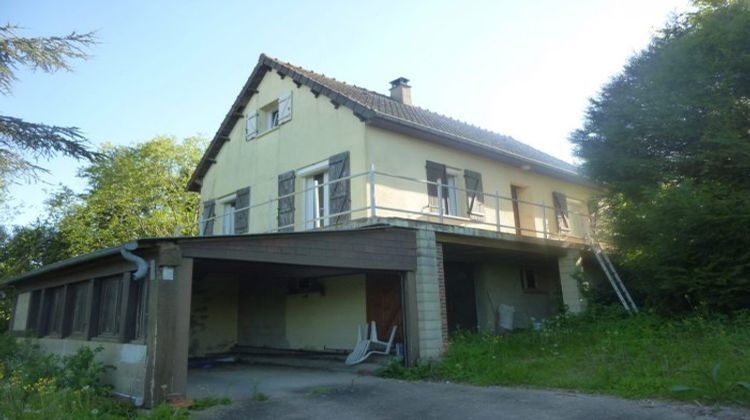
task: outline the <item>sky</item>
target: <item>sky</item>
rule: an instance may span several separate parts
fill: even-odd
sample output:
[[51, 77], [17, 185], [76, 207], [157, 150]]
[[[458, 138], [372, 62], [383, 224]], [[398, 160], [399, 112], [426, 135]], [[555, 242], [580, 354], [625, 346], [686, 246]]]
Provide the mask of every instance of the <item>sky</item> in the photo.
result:
[[[79, 127], [96, 148], [105, 143], [131, 145], [164, 133], [181, 138], [197, 135], [211, 138], [262, 53], [373, 90], [387, 94], [390, 80], [402, 76], [411, 80], [413, 104], [514, 138], [564, 160], [575, 163], [568, 135], [582, 124], [589, 99], [626, 64], [629, 57], [648, 45], [649, 39], [673, 13], [688, 10], [688, 0], [466, 1], [221, 1], [68, 1], [0, 0], [0, 24], [11, 23], [25, 28], [18, 33], [25, 36], [47, 36], [96, 30], [99, 43], [90, 50], [91, 60], [74, 62], [74, 71], [48, 74], [20, 70], [11, 96], [0, 97], [0, 114], [48, 124]], [[10, 189], [12, 211], [0, 216], [0, 224], [28, 224], [38, 217], [45, 218], [43, 200], [61, 184], [83, 192], [87, 185], [75, 174], [82, 163], [67, 157], [37, 162], [51, 171], [40, 182], [15, 185]]]

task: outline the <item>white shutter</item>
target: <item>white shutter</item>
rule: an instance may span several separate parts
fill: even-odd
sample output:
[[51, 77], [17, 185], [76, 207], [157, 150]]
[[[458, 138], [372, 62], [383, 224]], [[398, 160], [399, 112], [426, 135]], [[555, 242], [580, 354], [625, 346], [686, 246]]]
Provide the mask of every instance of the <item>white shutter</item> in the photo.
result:
[[293, 93], [289, 92], [279, 97], [278, 102], [279, 106], [278, 111], [278, 124], [291, 119], [292, 113], [292, 94]]
[[258, 130], [258, 116], [259, 115], [256, 113], [245, 115], [246, 122], [246, 140], [249, 140], [257, 136]]

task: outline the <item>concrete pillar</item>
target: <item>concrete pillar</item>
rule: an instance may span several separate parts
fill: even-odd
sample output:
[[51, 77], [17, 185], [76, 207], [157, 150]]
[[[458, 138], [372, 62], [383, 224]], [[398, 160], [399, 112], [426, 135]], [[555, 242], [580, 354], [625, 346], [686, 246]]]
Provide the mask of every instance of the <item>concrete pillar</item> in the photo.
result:
[[[150, 407], [168, 399], [178, 399], [186, 397], [189, 330], [190, 310], [193, 274], [193, 258], [181, 258], [175, 262], [169, 262], [168, 266], [157, 265], [155, 277], [149, 290], [147, 342], [147, 372], [145, 406]], [[160, 260], [160, 264], [165, 262]]]
[[439, 256], [434, 231], [419, 228], [416, 235], [417, 243], [417, 269], [415, 274], [416, 282], [416, 295], [419, 344], [419, 355], [421, 360], [426, 360], [438, 358], [444, 349], [446, 338], [443, 334], [443, 310], [441, 306], [441, 289], [439, 273], [443, 270], [438, 268]]
[[566, 254], [558, 259], [558, 263], [562, 292], [563, 302], [568, 308], [569, 312], [574, 313], [579, 313], [586, 309], [586, 300], [582, 295], [578, 283], [577, 274], [580, 270], [579, 263], [581, 255], [579, 250], [569, 249]]

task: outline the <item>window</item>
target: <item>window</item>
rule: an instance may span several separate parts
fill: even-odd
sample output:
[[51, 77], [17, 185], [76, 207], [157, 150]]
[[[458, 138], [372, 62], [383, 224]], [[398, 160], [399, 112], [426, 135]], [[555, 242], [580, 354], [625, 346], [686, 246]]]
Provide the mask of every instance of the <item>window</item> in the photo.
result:
[[120, 306], [122, 287], [122, 283], [121, 276], [118, 275], [98, 280], [98, 291], [97, 295], [98, 319], [96, 333], [95, 335], [101, 337], [117, 337], [119, 332], [120, 310]]
[[226, 235], [230, 235], [234, 234], [235, 226], [235, 217], [236, 201], [234, 200], [223, 202], [223, 212], [222, 233]]
[[32, 331], [40, 332], [41, 312], [42, 307], [41, 306], [42, 290], [34, 290], [31, 295], [31, 300], [29, 308], [29, 313], [28, 320], [26, 325], [26, 329]]
[[316, 228], [328, 225], [329, 208], [328, 203], [329, 188], [326, 184], [328, 181], [328, 172], [321, 172], [306, 178], [306, 224], [308, 228]]
[[64, 310], [64, 306], [65, 286], [48, 289], [46, 290], [44, 298], [45, 305], [44, 318], [44, 334], [54, 336], [62, 336], [62, 330]]
[[248, 141], [263, 133], [273, 129], [291, 119], [292, 113], [292, 92], [287, 92], [275, 100], [261, 107], [258, 112], [245, 115], [245, 137]]
[[570, 222], [570, 234], [576, 237], [584, 237], [586, 233], [585, 230], [585, 220], [584, 203], [580, 201], [567, 198], [567, 204]]
[[522, 268], [521, 271], [522, 288], [526, 291], [534, 291], [538, 290], [536, 278], [534, 270], [529, 268]]
[[29, 319], [31, 295], [30, 291], [18, 294], [14, 311], [12, 329], [14, 331], [24, 331], [27, 327]]
[[308, 229], [317, 228], [329, 225], [330, 205], [330, 189], [328, 184], [329, 180], [329, 161], [323, 161], [304, 168], [297, 171], [297, 175], [304, 177], [305, 199], [305, 227]]
[[147, 291], [148, 283], [145, 279], [137, 281], [131, 281], [131, 296], [132, 302], [131, 306], [134, 313], [129, 317], [132, 321], [130, 335], [130, 339], [141, 340], [146, 337], [146, 323]]
[[69, 300], [70, 326], [70, 332], [72, 335], [85, 336], [87, 333], [87, 328], [89, 323], [88, 302], [89, 282], [83, 282], [70, 285], [68, 290]]
[[447, 197], [444, 197], [445, 204], [444, 207], [444, 213], [447, 215], [458, 216], [458, 202], [457, 198], [458, 192], [456, 189], [456, 180], [457, 176], [449, 171], [447, 175], [446, 185], [448, 186], [447, 191], [448, 192]]

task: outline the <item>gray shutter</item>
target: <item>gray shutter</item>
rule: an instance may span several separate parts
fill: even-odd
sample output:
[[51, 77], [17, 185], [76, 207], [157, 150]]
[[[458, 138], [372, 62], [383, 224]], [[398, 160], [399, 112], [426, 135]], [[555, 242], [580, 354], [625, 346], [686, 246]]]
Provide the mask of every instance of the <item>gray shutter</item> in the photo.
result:
[[[436, 182], [439, 180], [445, 185], [447, 181], [447, 171], [445, 165], [426, 160], [426, 172], [427, 180], [431, 182]], [[439, 206], [438, 199], [438, 187], [434, 184], [428, 184], [427, 191], [428, 189], [429, 205], [431, 211], [438, 211]], [[444, 201], [448, 194], [448, 189], [444, 187], [442, 194]]]
[[[348, 212], [351, 208], [351, 200], [350, 181], [347, 177], [350, 175], [350, 170], [349, 151], [329, 157], [329, 164], [328, 174], [329, 184], [329, 213], [332, 214], [347, 212], [346, 214], [341, 214], [330, 218], [331, 224], [341, 224], [349, 221], [352, 216]], [[342, 178], [347, 178], [346, 180], [336, 181]]]
[[555, 215], [559, 232], [565, 232], [569, 231], [570, 227], [569, 222], [569, 217], [567, 203], [567, 198], [565, 194], [557, 192], [553, 192], [553, 199]]
[[205, 236], [214, 234], [214, 228], [215, 206], [215, 200], [211, 200], [204, 203], [203, 210], [203, 219], [201, 233]]
[[235, 209], [234, 218], [234, 234], [243, 234], [248, 233], [249, 223], [249, 208], [247, 208], [250, 204], [250, 186], [236, 191]]
[[[289, 171], [278, 176], [278, 217], [277, 215], [279, 231], [293, 231], [294, 229], [295, 204], [294, 195], [290, 195], [295, 191], [295, 175], [294, 171]], [[289, 197], [281, 197], [287, 195]]]
[[468, 217], [482, 218], [484, 213], [484, 200], [482, 180], [481, 173], [466, 169], [464, 172], [465, 182], [467, 193], [467, 213]]

